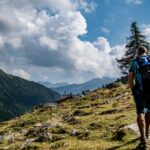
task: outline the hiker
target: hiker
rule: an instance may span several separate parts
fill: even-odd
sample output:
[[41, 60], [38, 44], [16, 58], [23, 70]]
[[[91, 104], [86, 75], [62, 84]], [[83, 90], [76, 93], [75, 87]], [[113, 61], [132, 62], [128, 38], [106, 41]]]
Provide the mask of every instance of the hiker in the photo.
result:
[[[145, 74], [150, 76], [150, 71], [149, 74], [148, 74], [148, 70], [150, 67], [150, 60], [148, 60], [148, 58], [150, 59], [150, 57], [148, 57], [148, 52], [146, 48], [141, 46], [137, 50], [136, 58], [131, 61], [131, 65], [129, 71], [128, 77], [129, 83], [130, 88], [131, 88], [134, 99], [136, 105], [137, 117], [137, 123], [139, 128], [140, 134], [140, 142], [139, 147], [142, 149], [148, 149], [147, 141], [149, 134], [150, 116], [150, 93], [146, 91], [150, 90], [150, 81], [149, 84], [147, 79], [147, 81], [143, 81], [147, 78], [144, 78]], [[143, 67], [144, 69], [144, 65], [147, 66], [149, 65], [149, 67], [147, 70], [147, 74], [146, 74], [142, 68]], [[149, 85], [149, 89], [146, 89], [146, 84]], [[145, 63], [144, 61], [145, 59]]]

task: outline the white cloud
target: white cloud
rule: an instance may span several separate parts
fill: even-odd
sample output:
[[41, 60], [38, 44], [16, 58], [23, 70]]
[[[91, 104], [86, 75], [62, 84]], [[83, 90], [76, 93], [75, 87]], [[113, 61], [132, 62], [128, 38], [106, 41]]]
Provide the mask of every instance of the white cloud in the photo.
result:
[[31, 76], [29, 73], [22, 69], [14, 69], [12, 72], [13, 75], [18, 76], [25, 79], [29, 80]]
[[49, 79], [48, 76], [43, 76], [43, 80], [45, 81]]
[[97, 5], [96, 3], [92, 1], [90, 2], [86, 0], [74, 0], [75, 3], [77, 8], [78, 8], [84, 11], [89, 13], [94, 11], [96, 9]]
[[[78, 75], [78, 78], [82, 78], [85, 74], [89, 74], [93, 76], [104, 77], [104, 76], [113, 77], [121, 75], [116, 62], [115, 58], [123, 56], [124, 46], [117, 46], [111, 47], [108, 40], [103, 37], [98, 37], [96, 41], [92, 43], [88, 41], [83, 41], [79, 39], [79, 35], [83, 35], [87, 33], [87, 25], [86, 21], [84, 17], [79, 10], [81, 9], [87, 12], [92, 11], [95, 6], [92, 2], [88, 4], [86, 0], [80, 0], [72, 2], [72, 0], [66, 0], [62, 1], [56, 0], [50, 0], [36, 1], [16, 0], [13, 1], [9, 0], [6, 1], [0, 1], [0, 13], [4, 15], [0, 15], [0, 31], [2, 34], [0, 40], [0, 45], [5, 45], [4, 42], [5, 42], [7, 46], [0, 50], [6, 51], [0, 55], [0, 63], [4, 64], [13, 70], [12, 73], [27, 79], [30, 79], [33, 72], [33, 70], [43, 70], [43, 68], [48, 68], [51, 72], [46, 75], [42, 74], [45, 76], [50, 75], [52, 71], [60, 72], [56, 69], [57, 67], [64, 76], [64, 72], [70, 76], [74, 76]], [[22, 69], [14, 69], [15, 67], [18, 68], [32, 68], [29, 73]], [[11, 12], [7, 13], [7, 10], [11, 7]], [[8, 48], [7, 42], [11, 45]], [[90, 7], [93, 5], [94, 7]]]
[[12, 37], [14, 38], [8, 38], [8, 40], [4, 42], [7, 43], [11, 44], [13, 48], [17, 49], [21, 47], [21, 39], [17, 37]]
[[83, 71], [88, 72], [94, 73], [96, 76], [101, 77], [116, 77], [120, 76], [120, 70], [118, 69], [118, 65], [116, 61], [116, 58], [121, 56], [124, 54], [125, 50], [125, 46], [123, 45], [119, 45], [111, 48], [108, 41], [103, 37], [98, 37], [97, 41], [93, 44], [89, 42], [85, 41], [81, 41], [78, 39], [74, 40], [74, 42], [70, 51], [69, 52], [70, 55], [69, 55], [74, 61], [76, 69], [78, 72], [82, 73]]
[[58, 40], [55, 40], [49, 37], [42, 37], [38, 40], [40, 40], [41, 45], [45, 46], [49, 46], [47, 47], [51, 50], [57, 50], [58, 48], [58, 44], [60, 44], [56, 41]]
[[150, 43], [150, 25], [146, 25], [144, 24], [142, 25], [143, 33], [147, 38]]
[[4, 46], [4, 41], [2, 37], [0, 35], [0, 47]]
[[140, 4], [142, 4], [143, 0], [126, 0], [126, 4], [127, 3]]
[[115, 57], [116, 58], [120, 59], [120, 57], [121, 59], [123, 55], [124, 57], [126, 49], [125, 48], [126, 44], [122, 44], [124, 45], [117, 45], [111, 48], [111, 50], [110, 55]]
[[109, 29], [105, 27], [102, 27], [100, 28], [101, 32], [102, 32], [106, 34], [109, 34], [110, 32], [110, 30]]
[[103, 37], [98, 37], [96, 41], [94, 42], [94, 46], [96, 47], [101, 51], [105, 51], [103, 52], [109, 53], [111, 50], [109, 43], [107, 39]]

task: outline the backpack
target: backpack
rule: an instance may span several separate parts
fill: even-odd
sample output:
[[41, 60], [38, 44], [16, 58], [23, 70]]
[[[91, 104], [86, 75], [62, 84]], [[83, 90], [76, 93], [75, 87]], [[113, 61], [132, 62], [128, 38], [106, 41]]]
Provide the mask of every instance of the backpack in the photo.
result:
[[137, 61], [139, 66], [139, 71], [141, 75], [142, 80], [142, 84], [143, 92], [146, 94], [150, 95], [150, 56], [139, 56], [141, 57], [137, 57]]

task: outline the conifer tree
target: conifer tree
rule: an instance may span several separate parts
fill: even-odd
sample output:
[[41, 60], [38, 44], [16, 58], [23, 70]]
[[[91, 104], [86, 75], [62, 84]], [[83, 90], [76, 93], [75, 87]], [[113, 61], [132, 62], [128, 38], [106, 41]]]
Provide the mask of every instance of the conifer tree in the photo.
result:
[[124, 57], [120, 58], [122, 59], [117, 59], [117, 61], [119, 64], [120, 70], [121, 68], [122, 74], [123, 76], [127, 76], [130, 63], [131, 60], [135, 57], [137, 48], [140, 46], [145, 46], [149, 51], [149, 44], [146, 40], [146, 39], [145, 35], [142, 34], [137, 25], [137, 22], [133, 22], [131, 25], [130, 29], [131, 33], [131, 36], [127, 38], [126, 51]]

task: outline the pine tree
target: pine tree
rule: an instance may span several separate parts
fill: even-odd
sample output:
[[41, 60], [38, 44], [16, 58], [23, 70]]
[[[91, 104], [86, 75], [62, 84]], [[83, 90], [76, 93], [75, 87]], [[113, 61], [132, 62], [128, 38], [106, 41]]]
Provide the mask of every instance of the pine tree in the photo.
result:
[[143, 35], [142, 34], [137, 25], [137, 22], [133, 22], [131, 25], [130, 29], [131, 33], [131, 36], [127, 38], [126, 50], [125, 55], [125, 56], [120, 59], [117, 59], [117, 61], [119, 64], [119, 66], [122, 72], [123, 76], [127, 76], [130, 63], [131, 60], [135, 57], [137, 48], [140, 46], [145, 46], [149, 51], [149, 44], [146, 40], [146, 37]]

